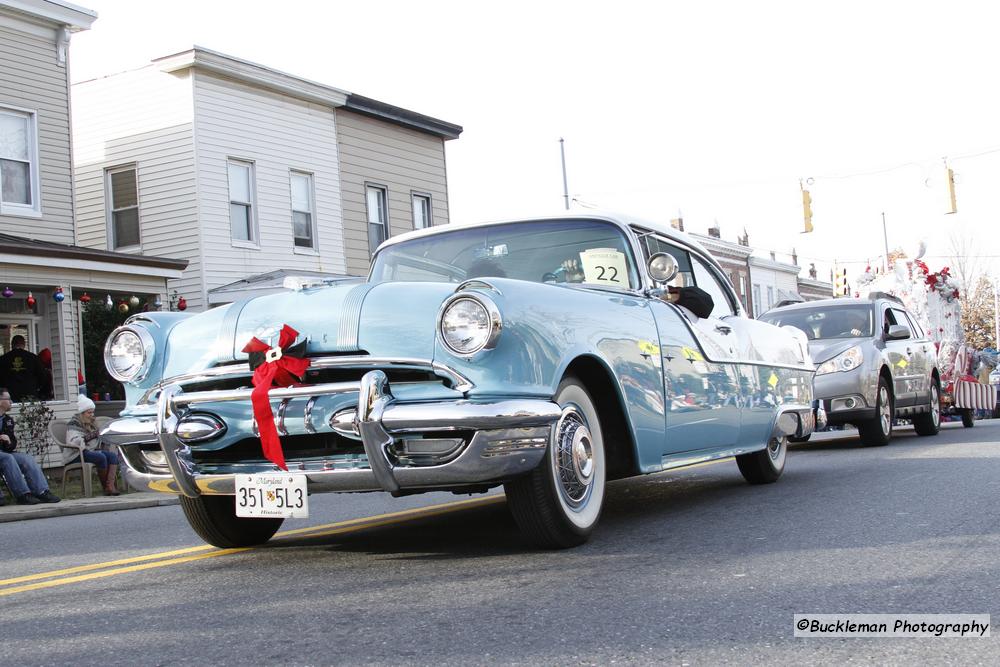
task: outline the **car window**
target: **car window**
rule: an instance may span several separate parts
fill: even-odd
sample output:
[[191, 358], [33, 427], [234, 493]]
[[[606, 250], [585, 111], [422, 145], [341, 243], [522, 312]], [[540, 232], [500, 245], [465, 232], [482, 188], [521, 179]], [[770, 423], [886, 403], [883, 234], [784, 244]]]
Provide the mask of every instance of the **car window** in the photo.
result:
[[888, 313], [893, 317], [893, 324], [905, 326], [912, 336], [912, 329], [905, 311], [894, 308], [889, 308]]
[[693, 266], [696, 285], [710, 294], [714, 303], [713, 310], [711, 316], [718, 318], [736, 314], [730, 295], [730, 291], [722, 284], [717, 276], [700, 257], [693, 256]]
[[909, 323], [911, 330], [914, 334], [916, 338], [924, 338], [925, 334], [922, 328], [916, 318], [911, 313], [907, 312], [905, 314]]
[[371, 275], [372, 282], [425, 281], [455, 282], [478, 277], [504, 277], [535, 282], [573, 283], [635, 289], [639, 284], [638, 275], [629, 242], [623, 231], [611, 224], [589, 220], [560, 220], [556, 221], [532, 221], [455, 229], [427, 236], [421, 236], [387, 246], [374, 257]]
[[778, 326], [793, 326], [804, 332], [809, 340], [861, 337], [873, 336], [873, 323], [874, 311], [870, 305], [858, 304], [804, 308], [775, 309], [761, 315], [758, 319]]

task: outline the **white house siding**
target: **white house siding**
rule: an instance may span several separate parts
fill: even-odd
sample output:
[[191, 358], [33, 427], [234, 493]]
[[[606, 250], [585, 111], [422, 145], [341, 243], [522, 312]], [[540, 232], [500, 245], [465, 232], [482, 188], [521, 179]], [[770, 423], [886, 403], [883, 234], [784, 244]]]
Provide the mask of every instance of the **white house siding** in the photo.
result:
[[370, 262], [365, 195], [365, 182], [387, 187], [390, 236], [413, 229], [411, 193], [416, 192], [431, 195], [433, 225], [447, 224], [449, 220], [444, 140], [439, 137], [412, 130], [340, 108], [337, 113], [344, 219], [344, 232], [348, 274], [367, 275]]
[[58, 63], [55, 30], [24, 22], [0, 10], [0, 106], [9, 106], [36, 112], [38, 145], [40, 194], [42, 218], [0, 215], [0, 231], [47, 241], [73, 243], [73, 213], [68, 102], [68, 84], [66, 67]]
[[141, 233], [141, 247], [134, 250], [146, 255], [188, 260], [189, 264], [181, 279], [169, 281], [169, 287], [197, 307], [202, 292], [193, 125], [193, 99], [191, 79], [188, 73], [169, 74], [152, 65], [142, 69], [73, 85], [73, 120], [77, 222], [77, 245], [110, 250], [105, 191], [105, 169], [135, 163], [137, 171]]
[[[196, 308], [207, 301], [207, 290], [253, 275], [281, 268], [345, 273], [337, 141], [333, 109], [196, 71], [194, 77], [196, 161], [205, 271], [203, 301], [189, 302]], [[230, 229], [227, 160], [231, 158], [254, 162], [254, 170], [259, 249], [234, 246]], [[290, 169], [313, 173], [317, 252], [295, 249], [291, 216]]]
[[[792, 293], [797, 293], [797, 276], [800, 270], [799, 266], [752, 257], [749, 259], [750, 271], [750, 279], [752, 286], [759, 289], [759, 303], [756, 298], [756, 291], [754, 291], [753, 308], [755, 316], [764, 313], [780, 300], [781, 291]], [[771, 287], [771, 303], [768, 302], [768, 287]]]

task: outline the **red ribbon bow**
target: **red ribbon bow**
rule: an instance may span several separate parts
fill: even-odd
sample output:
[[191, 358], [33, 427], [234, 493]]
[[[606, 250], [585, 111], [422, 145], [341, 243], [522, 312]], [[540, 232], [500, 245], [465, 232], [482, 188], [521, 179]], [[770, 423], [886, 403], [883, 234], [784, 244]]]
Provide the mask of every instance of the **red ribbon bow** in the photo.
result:
[[249, 354], [250, 366], [253, 370], [252, 382], [254, 386], [251, 396], [254, 416], [257, 423], [264, 456], [282, 469], [287, 471], [286, 465], [270, 404], [269, 393], [271, 387], [288, 387], [300, 382], [310, 363], [309, 359], [304, 358], [305, 341], [292, 345], [298, 335], [297, 331], [287, 325], [283, 325], [279, 335], [278, 345], [272, 348], [254, 336], [241, 351]]

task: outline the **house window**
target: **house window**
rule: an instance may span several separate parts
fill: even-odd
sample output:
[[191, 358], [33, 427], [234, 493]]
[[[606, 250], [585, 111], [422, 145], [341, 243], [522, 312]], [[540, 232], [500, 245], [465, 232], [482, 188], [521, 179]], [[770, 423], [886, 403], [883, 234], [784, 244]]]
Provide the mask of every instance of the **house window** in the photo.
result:
[[294, 242], [295, 247], [304, 248], [315, 248], [315, 233], [313, 203], [313, 174], [292, 171], [290, 175], [291, 205]]
[[426, 228], [431, 226], [431, 197], [427, 195], [413, 193], [412, 196], [412, 205], [414, 229], [419, 229]]
[[773, 286], [767, 286], [767, 309], [771, 309], [774, 304], [774, 290]]
[[140, 233], [137, 182], [137, 175], [135, 165], [107, 170], [106, 175], [107, 198], [111, 203], [109, 210], [109, 225], [111, 236], [111, 249], [116, 250], [121, 248], [140, 245]]
[[745, 310], [747, 307], [747, 291], [746, 278], [743, 274], [739, 274], [739, 293], [742, 304]]
[[253, 189], [253, 163], [235, 160], [229, 160], [227, 164], [230, 205], [231, 234], [233, 240], [256, 243], [256, 236], [254, 218]]
[[0, 213], [10, 215], [40, 215], [36, 114], [32, 112], [0, 108]]
[[760, 285], [755, 283], [752, 287], [752, 302], [754, 317], [758, 317], [761, 313], [761, 292]]
[[373, 255], [378, 246], [388, 237], [388, 226], [387, 193], [384, 187], [372, 185], [366, 185], [366, 198], [368, 223], [369, 251]]

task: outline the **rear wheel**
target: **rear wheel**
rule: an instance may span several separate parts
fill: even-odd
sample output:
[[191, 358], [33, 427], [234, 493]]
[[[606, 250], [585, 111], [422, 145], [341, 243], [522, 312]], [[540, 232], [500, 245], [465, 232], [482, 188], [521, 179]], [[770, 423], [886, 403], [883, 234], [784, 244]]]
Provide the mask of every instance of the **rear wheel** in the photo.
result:
[[975, 424], [974, 418], [974, 414], [972, 409], [963, 409], [960, 410], [962, 422], [963, 426], [967, 428], [972, 428]]
[[857, 424], [862, 443], [869, 446], [883, 446], [888, 444], [891, 438], [893, 417], [894, 417], [894, 401], [884, 377], [880, 377], [876, 395], [876, 417], [868, 422]]
[[222, 548], [247, 547], [265, 543], [275, 534], [283, 522], [283, 519], [264, 519], [237, 517], [235, 513], [235, 496], [201, 496], [195, 499], [181, 496], [180, 503], [185, 516], [193, 530], [204, 540], [211, 545]]
[[914, 416], [913, 421], [914, 428], [916, 433], [921, 436], [927, 436], [936, 435], [940, 429], [940, 393], [937, 383], [932, 383], [931, 388], [929, 411], [918, 415]]
[[565, 548], [579, 545], [586, 541], [598, 522], [605, 496], [606, 464], [602, 430], [593, 401], [580, 381], [574, 377], [566, 377], [557, 389], [555, 400], [563, 409], [544, 459], [534, 471], [504, 485], [508, 506], [522, 532], [532, 541], [545, 548]]
[[736, 456], [736, 460], [741, 473], [749, 484], [764, 484], [774, 482], [782, 475], [787, 453], [788, 437], [773, 438], [764, 450]]
[[789, 443], [803, 443], [809, 441], [811, 437], [811, 434], [807, 435], [801, 436], [789, 436], [788, 439]]

